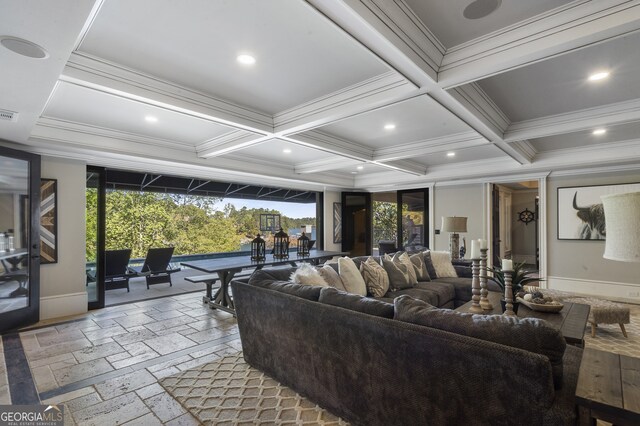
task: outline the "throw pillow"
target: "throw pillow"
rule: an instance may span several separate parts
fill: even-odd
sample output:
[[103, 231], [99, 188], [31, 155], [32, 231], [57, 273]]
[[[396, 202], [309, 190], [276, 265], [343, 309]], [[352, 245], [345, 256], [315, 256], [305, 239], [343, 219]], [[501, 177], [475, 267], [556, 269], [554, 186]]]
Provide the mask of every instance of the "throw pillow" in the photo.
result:
[[394, 315], [394, 308], [393, 304], [366, 297], [361, 296], [340, 291], [331, 287], [321, 289], [319, 302], [372, 315], [383, 317], [391, 319]]
[[420, 282], [432, 281], [426, 267], [423, 254], [422, 253], [412, 254], [409, 258], [415, 268], [417, 279]]
[[399, 262], [395, 262], [382, 258], [381, 261], [384, 268], [388, 275], [390, 288], [393, 292], [394, 291], [402, 289], [411, 288], [415, 285], [411, 281], [407, 266]]
[[438, 278], [439, 278], [433, 265], [430, 252], [429, 250], [423, 252], [423, 257], [425, 264], [425, 266], [431, 279], [434, 280]]
[[416, 272], [412, 262], [411, 261], [408, 254], [405, 252], [399, 252], [393, 255], [393, 261], [397, 263], [401, 263], [407, 267], [407, 272], [409, 273], [410, 281], [412, 283], [412, 287], [416, 285], [418, 280]]
[[346, 291], [341, 279], [337, 271], [330, 265], [325, 264], [325, 265], [318, 269], [320, 275], [330, 287], [337, 288], [339, 290]]
[[346, 291], [350, 293], [366, 296], [366, 285], [364, 280], [353, 260], [348, 257], [343, 257], [338, 260], [338, 272]]
[[431, 259], [437, 275], [440, 278], [454, 278], [458, 276], [451, 262], [450, 252], [445, 251], [430, 251]]
[[536, 318], [521, 318], [498, 315], [480, 315], [459, 312], [448, 309], [439, 309], [425, 302], [403, 294], [394, 300], [395, 312], [394, 319], [434, 328], [522, 349], [547, 356], [552, 367], [554, 384], [557, 389], [561, 386], [563, 371], [563, 357], [567, 344], [559, 330], [551, 326], [544, 321]]
[[308, 285], [328, 287], [328, 283], [324, 280], [315, 267], [307, 263], [304, 263], [294, 271], [290, 276], [290, 281], [299, 284]]
[[369, 257], [366, 261], [361, 263], [360, 267], [360, 271], [365, 281], [368, 292], [374, 297], [382, 297], [389, 291], [389, 278], [387, 273], [384, 268], [371, 257]]

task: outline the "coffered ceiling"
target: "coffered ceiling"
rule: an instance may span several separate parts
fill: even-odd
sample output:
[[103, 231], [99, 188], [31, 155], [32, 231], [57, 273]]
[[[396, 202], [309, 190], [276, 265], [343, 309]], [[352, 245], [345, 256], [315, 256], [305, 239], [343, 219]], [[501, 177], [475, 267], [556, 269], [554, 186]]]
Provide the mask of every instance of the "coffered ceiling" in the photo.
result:
[[[304, 189], [364, 189], [376, 191], [492, 176], [620, 167], [640, 167], [640, 53], [640, 1], [492, 0], [282, 0], [188, 1], [150, 0], [62, 0], [56, 2], [4, 1], [0, 37], [18, 37], [40, 45], [49, 53], [44, 59], [27, 58], [1, 46], [0, 109], [18, 113], [14, 121], [0, 121], [0, 136], [9, 145], [48, 155], [81, 159], [91, 164], [157, 173]], [[590, 74], [607, 71], [609, 77], [590, 82]]]

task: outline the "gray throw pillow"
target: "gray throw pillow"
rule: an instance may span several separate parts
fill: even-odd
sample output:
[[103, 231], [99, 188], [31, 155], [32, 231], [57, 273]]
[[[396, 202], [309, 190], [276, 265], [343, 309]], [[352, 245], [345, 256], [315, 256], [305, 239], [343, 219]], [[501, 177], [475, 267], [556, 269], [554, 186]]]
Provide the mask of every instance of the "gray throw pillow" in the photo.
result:
[[394, 319], [421, 325], [476, 338], [522, 349], [547, 356], [552, 367], [554, 384], [557, 390], [562, 385], [563, 365], [563, 357], [566, 347], [566, 343], [560, 331], [543, 320], [534, 318], [521, 318], [498, 315], [488, 315], [465, 313], [444, 309], [437, 308], [425, 302], [403, 294], [394, 300], [395, 312]]
[[432, 281], [426, 267], [424, 260], [424, 257], [422, 253], [418, 253], [410, 256], [410, 260], [415, 268], [417, 279], [420, 282]]
[[383, 297], [389, 291], [389, 278], [387, 273], [383, 267], [370, 256], [366, 261], [360, 263], [360, 270], [366, 285], [368, 293], [375, 297]]
[[414, 287], [414, 283], [413, 283], [409, 274], [407, 266], [401, 263], [386, 259], [382, 257], [381, 261], [384, 268], [388, 275], [389, 279], [389, 286], [392, 291]]
[[425, 264], [425, 266], [432, 281], [438, 278], [438, 276], [432, 262], [430, 253], [429, 251], [425, 251], [424, 253], [423, 251], [423, 257]]
[[416, 285], [418, 281], [416, 272], [412, 262], [411, 261], [409, 256], [406, 252], [402, 251], [403, 252], [397, 252], [391, 259], [396, 263], [400, 263], [404, 264], [407, 268], [412, 286]]
[[394, 315], [394, 308], [393, 304], [388, 303], [370, 298], [340, 291], [331, 287], [327, 287], [322, 289], [320, 293], [319, 302], [352, 310], [368, 314], [391, 319]]

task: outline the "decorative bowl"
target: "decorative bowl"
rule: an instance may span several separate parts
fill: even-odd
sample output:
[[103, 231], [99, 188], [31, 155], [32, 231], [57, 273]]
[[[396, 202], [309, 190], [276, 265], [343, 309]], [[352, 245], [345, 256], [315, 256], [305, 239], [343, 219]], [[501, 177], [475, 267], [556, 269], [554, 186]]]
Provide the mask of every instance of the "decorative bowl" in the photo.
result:
[[529, 308], [535, 311], [544, 312], [558, 312], [562, 310], [564, 306], [562, 303], [554, 304], [539, 304], [524, 300], [523, 298], [517, 297], [516, 299], [523, 304]]

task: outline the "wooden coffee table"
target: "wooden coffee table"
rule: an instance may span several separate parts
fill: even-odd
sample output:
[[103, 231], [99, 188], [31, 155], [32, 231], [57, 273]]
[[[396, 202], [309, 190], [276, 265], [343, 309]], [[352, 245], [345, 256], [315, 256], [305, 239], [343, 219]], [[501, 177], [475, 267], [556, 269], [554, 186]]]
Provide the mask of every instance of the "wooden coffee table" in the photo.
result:
[[[581, 347], [584, 347], [584, 335], [590, 309], [589, 305], [567, 302], [563, 302], [564, 307], [560, 312], [554, 313], [548, 313], [535, 311], [522, 304], [520, 304], [517, 314], [519, 318], [536, 318], [543, 319], [555, 327], [560, 330], [567, 343]], [[489, 292], [488, 297], [494, 308], [492, 311], [484, 311], [485, 314], [502, 314], [500, 302], [503, 293], [495, 292]], [[468, 312], [472, 304], [471, 301], [455, 309], [457, 311], [464, 312]]]

